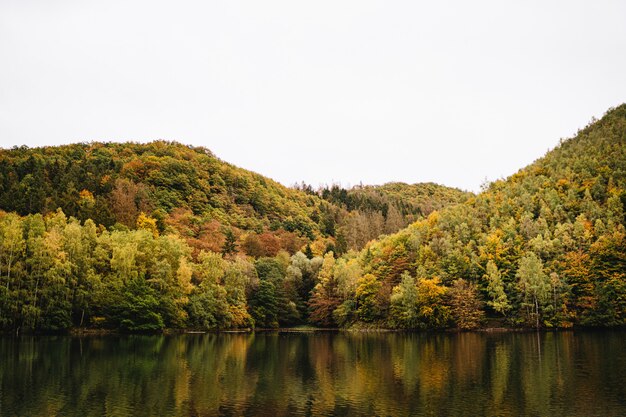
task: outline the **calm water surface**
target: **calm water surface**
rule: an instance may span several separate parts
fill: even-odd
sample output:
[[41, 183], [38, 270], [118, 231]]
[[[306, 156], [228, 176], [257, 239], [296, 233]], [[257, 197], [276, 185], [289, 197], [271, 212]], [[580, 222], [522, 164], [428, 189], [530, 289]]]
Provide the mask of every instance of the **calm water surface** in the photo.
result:
[[335, 415], [426, 416], [482, 415], [577, 416], [626, 416], [626, 332], [605, 332], [416, 334], [276, 333], [155, 336], [44, 337], [0, 338], [0, 416], [241, 416]]

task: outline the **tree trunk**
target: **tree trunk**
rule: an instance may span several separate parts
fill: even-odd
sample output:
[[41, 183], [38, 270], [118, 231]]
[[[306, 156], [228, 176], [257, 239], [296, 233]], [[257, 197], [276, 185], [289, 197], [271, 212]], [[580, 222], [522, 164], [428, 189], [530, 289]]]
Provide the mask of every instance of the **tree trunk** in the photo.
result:
[[538, 302], [537, 297], [534, 297], [536, 312], [536, 325], [537, 331], [539, 328], [539, 313]]

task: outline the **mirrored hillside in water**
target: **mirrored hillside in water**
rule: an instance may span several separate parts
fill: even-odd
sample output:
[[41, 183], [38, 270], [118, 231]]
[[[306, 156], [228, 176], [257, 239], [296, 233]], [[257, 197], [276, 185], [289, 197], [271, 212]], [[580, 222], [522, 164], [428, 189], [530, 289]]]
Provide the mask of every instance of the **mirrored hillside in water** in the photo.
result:
[[363, 415], [397, 416], [410, 415], [491, 415], [618, 416], [626, 410], [626, 342], [625, 332], [567, 332], [558, 333], [526, 333], [394, 334], [306, 333], [207, 334], [198, 335], [75, 337], [64, 336], [0, 338], [0, 414], [39, 416], [125, 416], [228, 416], [251, 415], [259, 416], [322, 415], [356, 416]]

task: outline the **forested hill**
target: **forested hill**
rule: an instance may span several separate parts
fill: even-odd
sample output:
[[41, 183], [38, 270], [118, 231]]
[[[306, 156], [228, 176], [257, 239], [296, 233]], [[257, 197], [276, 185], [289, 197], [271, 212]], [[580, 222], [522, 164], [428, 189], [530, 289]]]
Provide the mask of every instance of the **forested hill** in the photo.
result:
[[331, 201], [344, 204], [349, 208], [359, 208], [365, 205], [375, 203], [381, 200], [389, 200], [398, 206], [402, 212], [410, 213], [416, 216], [415, 221], [419, 215], [427, 215], [434, 211], [439, 210], [447, 206], [465, 201], [471, 197], [472, 193], [432, 183], [424, 183], [408, 184], [400, 182], [392, 182], [381, 185], [360, 185], [349, 189], [345, 198], [340, 191], [337, 197], [334, 188], [322, 190], [322, 197]]
[[392, 206], [402, 214], [408, 216], [412, 216], [413, 221], [420, 217], [447, 206], [463, 202], [470, 198], [473, 194], [462, 190], [433, 183], [424, 183], [408, 184], [400, 182], [391, 182], [381, 185], [358, 185], [348, 188], [335, 185], [322, 187], [316, 190], [305, 184], [297, 185], [296, 188], [319, 196], [323, 199], [349, 211], [378, 212], [385, 214]]
[[[436, 212], [414, 199], [429, 185], [312, 189], [306, 186], [291, 190], [260, 176], [220, 161], [204, 149], [163, 142], [147, 144], [90, 144], [38, 149], [15, 149], [0, 152], [0, 208], [18, 213], [0, 212], [0, 330], [58, 330], [77, 327], [148, 331], [170, 328], [212, 329], [285, 326], [306, 323], [324, 326], [363, 326], [418, 329], [480, 326], [486, 318], [500, 325], [550, 327], [626, 325], [626, 104], [612, 110], [536, 162], [474, 196], [455, 190], [438, 188], [426, 197], [448, 201]], [[414, 214], [417, 220], [404, 229], [371, 242], [360, 251], [349, 250], [367, 242], [367, 233], [395, 231]]]
[[458, 202], [467, 194], [457, 190], [431, 184], [406, 204], [399, 198], [386, 198], [384, 193], [360, 197], [360, 204], [343, 205], [339, 202], [321, 198], [322, 192], [311, 192], [285, 187], [270, 179], [222, 161], [205, 148], [187, 146], [171, 142], [158, 141], [146, 144], [130, 143], [95, 143], [36, 148], [23, 147], [0, 151], [0, 209], [22, 215], [53, 212], [60, 208], [67, 215], [82, 221], [89, 219], [105, 227], [136, 229], [141, 212], [143, 224], [153, 221], [159, 232], [174, 231], [184, 237], [195, 249], [231, 252], [238, 249], [252, 256], [275, 255], [281, 248], [293, 254], [306, 243], [313, 243], [314, 252], [323, 253], [329, 248], [341, 254], [349, 249], [360, 249], [368, 241], [384, 233], [394, 232], [435, 208]]
[[396, 182], [382, 185], [358, 185], [347, 189], [337, 185], [327, 186], [316, 189], [305, 184], [296, 187], [309, 194], [316, 195], [331, 204], [326, 215], [325, 232], [335, 237], [335, 253], [343, 254], [350, 249], [358, 250], [364, 247], [366, 243], [384, 234], [391, 234], [405, 227], [411, 223], [430, 214], [432, 211], [463, 202], [470, 198], [473, 194], [462, 190], [431, 183], [408, 184]]
[[191, 147], [171, 142], [158, 141], [146, 144], [132, 143], [90, 143], [38, 148], [23, 147], [0, 151], [0, 208], [20, 214], [49, 213], [61, 208], [66, 215], [73, 216], [82, 221], [89, 219], [108, 228], [118, 223], [134, 229], [140, 212], [155, 218], [161, 231], [165, 230], [167, 217], [176, 212], [204, 216], [202, 220], [216, 220], [225, 225], [247, 230], [257, 230], [282, 228], [312, 238], [318, 228], [311, 218], [320, 205], [320, 200], [288, 188], [262, 176], [221, 161], [205, 148]]
[[593, 122], [571, 139], [563, 141], [544, 157], [505, 180], [493, 182], [487, 190], [464, 203], [443, 209], [393, 235], [372, 243], [361, 254], [359, 259], [363, 275], [346, 295], [337, 300], [333, 315], [327, 318], [345, 325], [351, 322], [381, 322], [398, 327], [441, 327], [453, 322], [460, 326], [474, 327], [485, 314], [507, 318], [510, 322], [541, 326], [602, 325], [626, 325], [626, 104], [609, 111], [601, 120]]

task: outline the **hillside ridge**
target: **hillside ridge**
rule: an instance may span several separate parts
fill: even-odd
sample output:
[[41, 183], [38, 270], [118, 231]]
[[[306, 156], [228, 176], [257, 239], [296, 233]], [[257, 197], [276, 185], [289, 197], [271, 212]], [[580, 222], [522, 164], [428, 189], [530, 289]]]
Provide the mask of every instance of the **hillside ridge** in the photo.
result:
[[[324, 327], [413, 329], [478, 328], [488, 320], [514, 327], [561, 328], [576, 326], [626, 326], [626, 104], [613, 109], [527, 167], [474, 195], [434, 186], [435, 199], [408, 202], [388, 191], [409, 195], [431, 192], [425, 187], [388, 186], [383, 194], [378, 187], [290, 189], [179, 145], [170, 148], [165, 144], [95, 146], [88, 158], [82, 145], [48, 149], [39, 153], [26, 150], [0, 151], [0, 208], [16, 207], [19, 214], [0, 212], [0, 329], [15, 331], [55, 331], [78, 327], [131, 331], [157, 331], [166, 328], [192, 329], [265, 328], [306, 323]], [[151, 152], [137, 152], [132, 146], [145, 147]]]

